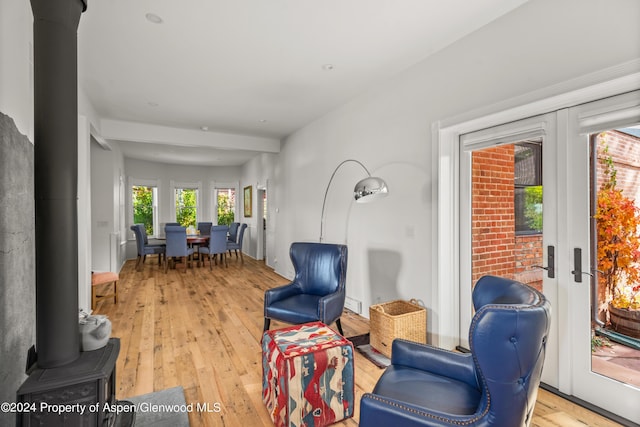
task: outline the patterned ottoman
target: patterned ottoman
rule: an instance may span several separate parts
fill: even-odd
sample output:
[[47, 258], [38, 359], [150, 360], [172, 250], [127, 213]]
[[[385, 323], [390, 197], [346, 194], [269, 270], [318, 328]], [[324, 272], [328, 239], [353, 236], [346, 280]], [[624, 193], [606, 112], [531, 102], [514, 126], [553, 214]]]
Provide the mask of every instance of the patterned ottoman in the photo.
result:
[[263, 400], [276, 426], [311, 426], [316, 427], [328, 425], [353, 416], [354, 408], [354, 383], [353, 346], [351, 342], [320, 322], [314, 322], [277, 330], [265, 331], [262, 343], [263, 375], [263, 385], [262, 394]]

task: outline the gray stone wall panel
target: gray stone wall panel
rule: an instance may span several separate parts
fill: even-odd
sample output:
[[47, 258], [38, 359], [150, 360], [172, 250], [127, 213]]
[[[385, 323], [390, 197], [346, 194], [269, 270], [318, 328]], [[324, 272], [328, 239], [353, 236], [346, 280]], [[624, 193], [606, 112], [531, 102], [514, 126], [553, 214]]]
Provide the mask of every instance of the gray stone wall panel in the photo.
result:
[[[0, 112], [0, 361], [0, 402], [13, 402], [18, 388], [26, 378], [25, 371], [27, 351], [35, 342], [35, 257], [34, 236], [35, 224], [34, 201], [34, 172], [33, 145], [26, 136], [21, 134], [16, 127], [13, 119]], [[0, 413], [0, 425], [15, 425], [15, 414], [7, 413]]]

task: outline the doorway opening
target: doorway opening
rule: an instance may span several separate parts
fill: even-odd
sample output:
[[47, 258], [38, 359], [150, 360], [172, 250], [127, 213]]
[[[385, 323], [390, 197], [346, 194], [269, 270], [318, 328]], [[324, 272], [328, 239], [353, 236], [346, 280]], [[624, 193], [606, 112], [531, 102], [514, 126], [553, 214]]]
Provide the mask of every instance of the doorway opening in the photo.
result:
[[262, 260], [266, 265], [267, 259], [267, 220], [268, 216], [267, 201], [267, 188], [259, 186], [258, 188], [257, 201], [258, 204], [257, 209], [258, 216], [257, 231], [257, 240], [256, 260]]

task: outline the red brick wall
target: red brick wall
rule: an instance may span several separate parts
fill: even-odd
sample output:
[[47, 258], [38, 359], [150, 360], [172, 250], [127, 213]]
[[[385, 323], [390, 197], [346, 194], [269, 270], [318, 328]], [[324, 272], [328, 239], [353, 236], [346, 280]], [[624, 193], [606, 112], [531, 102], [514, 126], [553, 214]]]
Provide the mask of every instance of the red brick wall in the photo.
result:
[[535, 265], [543, 265], [543, 255], [542, 234], [536, 234], [532, 235], [524, 235], [516, 236], [515, 253], [516, 264], [515, 267], [515, 279], [523, 283], [529, 284], [542, 292], [542, 283], [544, 270], [532, 267]]
[[[618, 188], [623, 190], [623, 194], [629, 197], [637, 199], [640, 204], [640, 139], [636, 137], [616, 131], [607, 131], [605, 138], [606, 143], [609, 148], [609, 153], [614, 163], [617, 173], [616, 179]], [[598, 189], [601, 185], [603, 180], [602, 170], [603, 166], [603, 157], [599, 150], [598, 155], [599, 160], [598, 171]], [[598, 144], [598, 149], [602, 146]]]
[[516, 279], [533, 285], [540, 289], [542, 284], [542, 270], [530, 268], [542, 264], [542, 235], [515, 236], [514, 202], [514, 145], [504, 145], [497, 147], [472, 152], [472, 255], [473, 261], [472, 280], [474, 284], [482, 275], [491, 274]]
[[514, 208], [514, 152], [512, 144], [473, 152], [472, 171], [472, 252], [473, 266], [472, 279], [474, 284], [482, 275], [491, 274], [506, 277], [513, 278], [515, 271], [515, 222], [513, 214]]

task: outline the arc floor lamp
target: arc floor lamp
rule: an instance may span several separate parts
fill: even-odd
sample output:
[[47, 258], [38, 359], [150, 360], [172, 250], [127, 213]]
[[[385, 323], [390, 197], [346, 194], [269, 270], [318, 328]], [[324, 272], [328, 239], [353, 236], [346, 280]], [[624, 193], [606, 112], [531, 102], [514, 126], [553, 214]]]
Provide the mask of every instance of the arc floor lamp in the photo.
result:
[[388, 196], [388, 188], [386, 182], [382, 179], [378, 177], [373, 177], [365, 166], [360, 161], [353, 159], [348, 159], [341, 162], [335, 169], [332, 174], [325, 190], [322, 208], [320, 230], [320, 236], [319, 241], [323, 242], [323, 234], [326, 202], [327, 196], [332, 182], [337, 171], [346, 163], [353, 162], [361, 166], [367, 174], [367, 177], [357, 182], [354, 188], [354, 198], [357, 203], [366, 203]]

